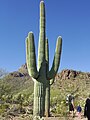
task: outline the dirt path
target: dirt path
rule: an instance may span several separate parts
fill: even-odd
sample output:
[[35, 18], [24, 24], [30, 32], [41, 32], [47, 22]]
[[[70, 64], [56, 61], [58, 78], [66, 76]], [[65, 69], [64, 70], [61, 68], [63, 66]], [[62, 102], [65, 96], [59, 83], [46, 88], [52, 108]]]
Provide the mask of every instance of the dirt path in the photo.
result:
[[[55, 117], [49, 117], [51, 118], [46, 118], [43, 120], [87, 120], [87, 118], [84, 118], [80, 119], [76, 117], [74, 118], [67, 118]], [[25, 118], [27, 119], [23, 118], [13, 117], [15, 118], [4, 119], [0, 119], [1, 120], [31, 120], [33, 119], [29, 119]]]
[[[87, 120], [87, 118], [84, 118], [82, 115], [82, 119], [81, 119], [76, 116], [77, 117], [72, 118], [74, 117], [65, 117], [67, 118], [63, 117], [52, 117], [44, 118], [44, 120]], [[12, 117], [10, 116], [6, 118], [0, 118], [0, 120], [33, 120], [28, 117], [23, 117], [25, 118], [19, 117]]]
[[87, 120], [87, 118], [82, 117], [81, 119], [77, 117], [73, 118], [72, 117], [68, 118], [65, 118], [61, 117], [63, 118], [59, 117], [51, 117], [49, 118], [45, 118], [45, 120]]
[[45, 120], [87, 120], [87, 118], [86, 118], [82, 115], [81, 114], [81, 118], [82, 119], [78, 118], [77, 114], [75, 117], [69, 116], [65, 118], [66, 117], [53, 117], [45, 118]]

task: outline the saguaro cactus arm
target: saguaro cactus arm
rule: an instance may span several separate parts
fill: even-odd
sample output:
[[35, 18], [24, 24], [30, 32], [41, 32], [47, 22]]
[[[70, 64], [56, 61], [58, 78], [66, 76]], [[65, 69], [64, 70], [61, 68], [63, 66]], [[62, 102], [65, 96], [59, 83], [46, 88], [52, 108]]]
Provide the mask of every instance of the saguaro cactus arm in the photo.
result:
[[30, 76], [32, 76], [32, 77], [37, 79], [39, 74], [37, 70], [36, 63], [36, 59], [35, 50], [34, 37], [34, 36], [32, 32], [31, 31], [28, 35], [27, 39], [26, 40], [26, 58], [28, 71]]
[[46, 37], [45, 32], [45, 6], [44, 1], [41, 1], [40, 4], [40, 27], [39, 40], [38, 54], [38, 71], [40, 69], [41, 65], [45, 60], [45, 38], [46, 40], [45, 35]]
[[57, 40], [56, 48], [53, 62], [51, 69], [48, 73], [47, 77], [49, 78], [47, 79], [51, 79], [54, 78], [58, 70], [59, 66], [61, 53], [62, 47], [62, 39], [60, 35]]

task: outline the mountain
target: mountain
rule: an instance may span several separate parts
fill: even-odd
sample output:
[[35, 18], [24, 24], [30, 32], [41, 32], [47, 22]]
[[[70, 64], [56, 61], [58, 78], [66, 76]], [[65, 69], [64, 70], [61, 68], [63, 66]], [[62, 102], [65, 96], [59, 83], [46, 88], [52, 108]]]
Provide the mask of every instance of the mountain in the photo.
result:
[[[0, 79], [0, 115], [4, 117], [9, 115], [14, 116], [16, 116], [24, 114], [24, 112], [26, 116], [26, 113], [30, 115], [31, 114], [32, 116], [33, 108], [33, 83], [32, 79], [28, 74], [27, 68], [26, 64], [23, 64], [18, 70], [11, 73]], [[59, 73], [56, 76], [53, 85], [51, 85], [51, 96], [50, 101], [51, 99], [51, 113], [55, 115], [65, 115], [67, 110], [66, 102], [66, 98], [68, 94], [72, 94], [74, 97], [74, 102], [76, 107], [79, 104], [84, 108], [86, 98], [87, 98], [90, 93], [90, 75], [89, 71], [88, 73], [72, 70], [66, 69], [64, 70], [63, 70]]]

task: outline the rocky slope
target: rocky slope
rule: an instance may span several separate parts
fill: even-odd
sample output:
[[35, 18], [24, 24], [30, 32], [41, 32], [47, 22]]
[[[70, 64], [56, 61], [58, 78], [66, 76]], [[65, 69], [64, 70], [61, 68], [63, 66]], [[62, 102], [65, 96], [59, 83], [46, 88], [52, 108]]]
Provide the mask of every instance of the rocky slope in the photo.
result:
[[[16, 116], [20, 115], [22, 116], [26, 115], [30, 117], [29, 115], [32, 115], [33, 101], [33, 82], [31, 78], [28, 74], [27, 68], [26, 64], [24, 65], [22, 65], [18, 70], [8, 74], [8, 75], [3, 78], [0, 79], [0, 112], [1, 116], [5, 116], [4, 117], [9, 115], [12, 116]], [[66, 70], [63, 70], [59, 73], [56, 75], [55, 80], [53, 85], [51, 85], [51, 114], [55, 116], [60, 115], [66, 115], [67, 111], [66, 100], [66, 98], [68, 94], [72, 94], [74, 97], [75, 106], [77, 106], [79, 103], [82, 107], [83, 108], [85, 103], [85, 99], [89, 96], [87, 95], [90, 94], [90, 73], [86, 73], [79, 71], [64, 69]]]

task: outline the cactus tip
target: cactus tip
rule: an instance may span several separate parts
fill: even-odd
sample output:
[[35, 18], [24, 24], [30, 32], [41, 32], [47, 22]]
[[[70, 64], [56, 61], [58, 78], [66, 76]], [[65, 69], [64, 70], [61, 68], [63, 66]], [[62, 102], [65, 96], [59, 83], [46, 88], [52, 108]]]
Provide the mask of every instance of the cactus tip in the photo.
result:
[[62, 39], [62, 37], [60, 35], [58, 38]]
[[28, 34], [29, 36], [29, 34], [33, 34], [33, 32], [31, 30]]
[[29, 33], [33, 33], [31, 30]]
[[44, 0], [41, 0], [40, 3], [44, 3]]

